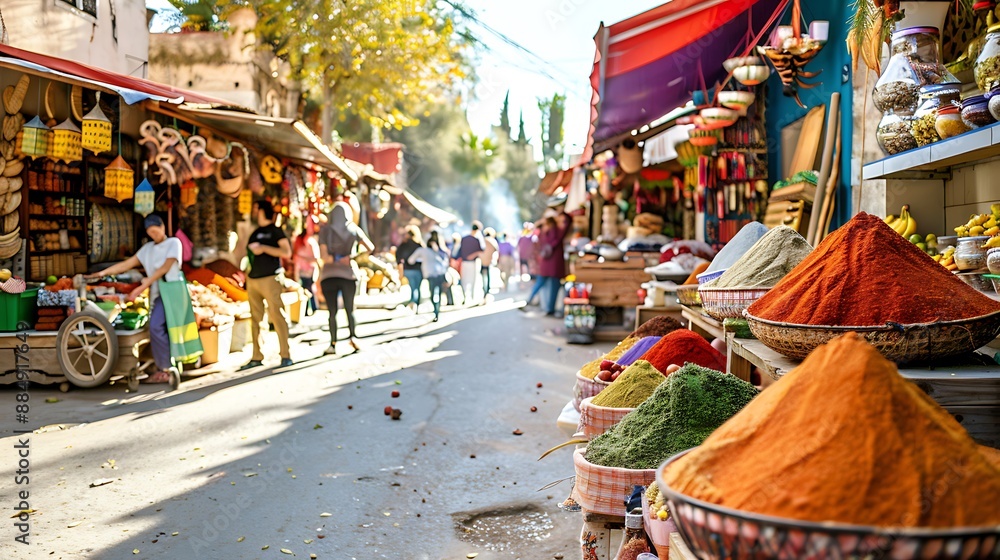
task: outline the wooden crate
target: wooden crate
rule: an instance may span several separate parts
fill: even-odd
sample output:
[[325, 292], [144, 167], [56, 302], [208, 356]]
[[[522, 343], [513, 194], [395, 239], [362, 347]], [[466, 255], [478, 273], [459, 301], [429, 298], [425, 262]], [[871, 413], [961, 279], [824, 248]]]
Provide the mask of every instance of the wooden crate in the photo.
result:
[[633, 259], [628, 261], [599, 263], [594, 261], [577, 261], [572, 268], [577, 282], [591, 284], [590, 301], [593, 305], [600, 307], [633, 307], [639, 302], [637, 293], [643, 283], [650, 280], [650, 275], [643, 271], [647, 264], [641, 259]]

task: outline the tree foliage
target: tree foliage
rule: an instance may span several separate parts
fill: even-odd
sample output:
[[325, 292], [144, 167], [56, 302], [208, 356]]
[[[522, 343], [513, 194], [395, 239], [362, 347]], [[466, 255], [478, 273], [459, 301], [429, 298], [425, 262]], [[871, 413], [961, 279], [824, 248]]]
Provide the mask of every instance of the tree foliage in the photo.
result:
[[538, 106], [542, 116], [543, 145], [542, 145], [544, 164], [547, 171], [556, 171], [563, 166], [563, 130], [566, 95], [554, 94], [551, 99], [543, 98], [538, 99]]
[[353, 113], [380, 129], [399, 129], [418, 123], [419, 109], [433, 102], [471, 77], [467, 54], [471, 38], [459, 27], [461, 14], [446, 4], [430, 0], [258, 0], [216, 0], [226, 8], [252, 7], [260, 18], [255, 30], [260, 41], [289, 64], [310, 94], [329, 104], [336, 114]]

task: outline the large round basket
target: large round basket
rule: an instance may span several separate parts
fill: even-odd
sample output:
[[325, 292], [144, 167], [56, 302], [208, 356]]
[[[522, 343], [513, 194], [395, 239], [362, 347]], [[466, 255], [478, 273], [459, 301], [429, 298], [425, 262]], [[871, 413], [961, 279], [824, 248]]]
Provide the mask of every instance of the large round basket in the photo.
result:
[[744, 310], [768, 292], [771, 288], [712, 288], [700, 287], [699, 293], [704, 311], [716, 320], [721, 321], [727, 318], [742, 318]]
[[631, 408], [613, 408], [594, 405], [592, 403], [593, 397], [582, 400], [580, 408], [580, 430], [588, 439], [592, 439], [597, 436], [602, 434], [620, 421], [626, 415], [635, 409]]
[[676, 289], [677, 299], [680, 304], [690, 307], [701, 306], [701, 301], [698, 288], [698, 285], [682, 285]]
[[638, 470], [606, 467], [590, 463], [584, 458], [585, 448], [579, 448], [574, 453], [574, 461], [576, 476], [574, 489], [580, 506], [588, 512], [624, 517], [625, 513], [625, 500], [632, 492], [634, 485], [647, 486], [656, 479], [656, 469]]
[[746, 312], [744, 315], [754, 336], [772, 350], [793, 358], [803, 359], [817, 347], [846, 332], [856, 332], [888, 359], [900, 363], [935, 360], [952, 355], [974, 351], [992, 341], [1000, 331], [1000, 312], [969, 319], [921, 324], [888, 324], [884, 326], [818, 326], [783, 323], [757, 318]]
[[579, 412], [581, 409], [581, 404], [584, 399], [590, 398], [595, 396], [602, 390], [610, 384], [610, 383], [596, 379], [589, 379], [578, 372], [576, 376], [576, 383], [574, 387], [574, 406]]
[[719, 506], [680, 494], [664, 483], [662, 474], [669, 465], [684, 455], [686, 451], [671, 458], [656, 471], [659, 488], [666, 495], [668, 508], [682, 538], [695, 555], [702, 560], [827, 559], [900, 559], [983, 560], [1000, 556], [1000, 526], [946, 529], [896, 528], [861, 526], [829, 522], [815, 523], [761, 515]]

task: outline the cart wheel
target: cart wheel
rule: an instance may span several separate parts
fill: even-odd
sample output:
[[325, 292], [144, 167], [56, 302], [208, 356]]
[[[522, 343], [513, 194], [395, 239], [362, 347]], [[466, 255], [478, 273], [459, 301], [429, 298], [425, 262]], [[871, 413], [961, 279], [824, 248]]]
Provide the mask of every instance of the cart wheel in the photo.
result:
[[127, 388], [129, 392], [136, 392], [138, 389], [140, 384], [139, 375], [139, 371], [137, 367], [131, 368], [127, 377]]
[[56, 344], [58, 360], [64, 374], [72, 384], [85, 388], [95, 387], [107, 381], [114, 370], [117, 363], [119, 350], [117, 335], [106, 317], [86, 312], [77, 312], [64, 321], [57, 334]]
[[61, 382], [59, 386], [59, 387], [60, 392], [66, 393], [68, 392], [70, 388], [70, 384], [67, 382]]
[[172, 367], [168, 370], [170, 374], [170, 386], [172, 390], [178, 390], [181, 380], [180, 371], [176, 367]]

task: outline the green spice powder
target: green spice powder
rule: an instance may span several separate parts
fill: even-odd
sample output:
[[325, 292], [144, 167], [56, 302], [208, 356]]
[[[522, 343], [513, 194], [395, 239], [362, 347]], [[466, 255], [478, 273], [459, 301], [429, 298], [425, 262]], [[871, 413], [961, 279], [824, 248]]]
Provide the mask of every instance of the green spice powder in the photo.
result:
[[656, 370], [648, 361], [638, 360], [626, 368], [612, 384], [602, 390], [591, 402], [597, 406], [612, 408], [635, 408], [651, 396], [658, 386], [665, 381], [666, 377]]
[[689, 364], [667, 377], [657, 388], [649, 398], [609, 430], [591, 441], [587, 446], [586, 458], [589, 462], [603, 466], [632, 469], [653, 469], [678, 452], [700, 445], [712, 432], [746, 405], [758, 394], [758, 389], [734, 376]]

